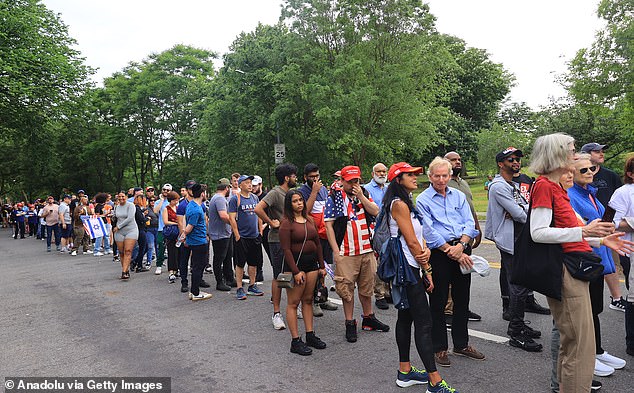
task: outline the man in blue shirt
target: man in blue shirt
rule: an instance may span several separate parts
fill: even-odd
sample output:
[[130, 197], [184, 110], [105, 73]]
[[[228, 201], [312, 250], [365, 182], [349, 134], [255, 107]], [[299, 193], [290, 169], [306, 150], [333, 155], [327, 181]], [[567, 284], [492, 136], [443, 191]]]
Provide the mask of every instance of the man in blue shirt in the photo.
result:
[[473, 266], [470, 256], [471, 250], [469, 242], [479, 234], [464, 193], [447, 185], [451, 178], [452, 166], [448, 160], [438, 157], [430, 163], [428, 174], [431, 184], [429, 188], [419, 195], [416, 201], [416, 207], [422, 213], [424, 220], [424, 235], [428, 246], [432, 251], [430, 261], [433, 271], [434, 290], [429, 296], [432, 319], [432, 335], [436, 363], [442, 366], [451, 366], [447, 354], [448, 346], [447, 331], [444, 311], [448, 296], [449, 284], [451, 284], [454, 304], [452, 334], [454, 353], [474, 359], [483, 360], [485, 356], [469, 345], [467, 329], [471, 276], [461, 272], [461, 267], [469, 269]]
[[192, 279], [191, 290], [189, 294], [189, 299], [193, 301], [204, 300], [211, 298], [211, 294], [198, 290], [202, 279], [203, 271], [207, 264], [207, 253], [208, 247], [205, 215], [202, 208], [202, 201], [203, 187], [199, 184], [195, 182], [188, 187], [188, 191], [192, 198], [186, 207], [185, 220], [186, 225], [180, 239], [185, 241], [191, 252], [191, 257], [192, 271], [191, 275]]
[[[374, 201], [381, 210], [382, 206], [383, 198], [387, 189], [387, 167], [382, 163], [378, 163], [373, 166], [372, 175], [372, 180], [363, 186], [367, 190]], [[377, 275], [375, 278], [375, 286], [374, 288], [375, 304], [377, 308], [385, 310], [389, 308], [386, 298], [390, 296], [390, 285], [381, 280]]]
[[230, 223], [235, 240], [234, 247], [234, 257], [236, 277], [236, 281], [238, 285], [236, 296], [238, 300], [246, 300], [246, 295], [242, 286], [242, 280], [244, 273], [244, 266], [248, 264], [248, 272], [250, 283], [248, 287], [247, 294], [254, 296], [262, 296], [263, 292], [258, 287], [255, 282], [257, 271], [257, 266], [262, 263], [262, 248], [261, 244], [262, 222], [255, 213], [255, 208], [259, 201], [258, 197], [251, 193], [253, 176], [241, 175], [238, 179], [238, 185], [240, 192], [230, 198], [228, 208]]
[[172, 191], [172, 185], [166, 182], [163, 186], [158, 200], [154, 204], [153, 208], [154, 212], [158, 217], [157, 249], [156, 271], [154, 273], [158, 275], [161, 274], [163, 264], [165, 257], [165, 243], [163, 235], [164, 223], [162, 217], [162, 213], [168, 203], [167, 198], [167, 194]]

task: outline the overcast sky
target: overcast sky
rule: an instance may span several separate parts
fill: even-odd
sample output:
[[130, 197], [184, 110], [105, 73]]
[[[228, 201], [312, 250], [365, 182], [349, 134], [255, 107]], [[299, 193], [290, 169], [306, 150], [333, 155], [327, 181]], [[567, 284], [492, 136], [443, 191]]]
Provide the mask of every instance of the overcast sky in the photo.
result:
[[[47, 7], [61, 14], [62, 19], [69, 27], [70, 35], [78, 41], [78, 46], [89, 65], [99, 69], [94, 78], [97, 82], [121, 69], [131, 61], [140, 61], [151, 53], [160, 52], [180, 43], [212, 50], [222, 55], [240, 32], [253, 30], [258, 23], [275, 24], [279, 17], [281, 0], [73, 0], [43, 0]], [[432, 14], [437, 17], [437, 27], [440, 32], [455, 35], [465, 40], [469, 46], [486, 49], [494, 61], [499, 62], [516, 77], [516, 84], [511, 93], [511, 101], [525, 102], [535, 109], [548, 103], [550, 98], [564, 96], [564, 90], [554, 82], [556, 75], [565, 72], [567, 63], [580, 48], [589, 46], [593, 40], [595, 31], [602, 25], [595, 14], [599, 0], [534, 0], [529, 2], [505, 0], [428, 0]]]

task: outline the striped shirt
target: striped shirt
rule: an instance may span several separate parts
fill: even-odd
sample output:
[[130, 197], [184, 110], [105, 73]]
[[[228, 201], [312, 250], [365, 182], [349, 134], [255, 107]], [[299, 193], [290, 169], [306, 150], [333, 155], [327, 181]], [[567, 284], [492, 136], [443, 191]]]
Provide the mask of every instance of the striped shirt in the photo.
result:
[[[348, 216], [347, 228], [340, 249], [340, 256], [353, 256], [365, 254], [373, 251], [370, 239], [370, 231], [366, 219], [366, 214], [362, 203], [357, 201], [356, 209], [344, 191], [333, 191], [333, 197], [329, 197], [326, 202], [324, 213], [324, 221], [333, 221], [338, 217], [344, 215]], [[374, 201], [370, 197], [369, 201]]]

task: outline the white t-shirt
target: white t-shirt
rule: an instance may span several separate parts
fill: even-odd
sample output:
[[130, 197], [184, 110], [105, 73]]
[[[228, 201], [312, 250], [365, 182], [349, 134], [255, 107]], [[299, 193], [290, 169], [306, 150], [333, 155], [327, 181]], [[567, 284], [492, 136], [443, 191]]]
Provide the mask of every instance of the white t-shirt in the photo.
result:
[[[423, 229], [422, 225], [413, 212], [410, 213], [411, 220], [416, 238], [421, 246], [424, 248], [423, 235]], [[409, 265], [416, 268], [420, 268], [419, 264], [411, 253], [409, 248], [407, 245], [405, 238], [401, 236], [400, 240], [403, 251]], [[396, 221], [392, 216], [392, 208], [394, 201], [401, 199], [394, 199], [391, 204], [390, 209], [390, 214], [389, 221], [390, 231], [391, 237], [397, 237], [399, 228]]]

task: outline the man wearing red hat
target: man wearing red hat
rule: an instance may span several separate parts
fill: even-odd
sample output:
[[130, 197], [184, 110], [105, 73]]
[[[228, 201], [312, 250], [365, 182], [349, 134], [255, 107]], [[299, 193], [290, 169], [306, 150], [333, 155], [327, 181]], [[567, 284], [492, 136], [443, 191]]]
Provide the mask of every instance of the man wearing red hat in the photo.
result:
[[357, 342], [357, 323], [353, 316], [354, 308], [354, 296], [355, 283], [358, 288], [358, 294], [363, 310], [362, 330], [389, 331], [389, 327], [378, 320], [375, 316], [372, 309], [372, 299], [377, 263], [371, 246], [369, 225], [366, 219], [366, 214], [373, 216], [378, 215], [379, 209], [367, 192], [360, 186], [361, 170], [356, 166], [347, 166], [341, 169], [341, 184], [342, 190], [333, 190], [326, 203], [324, 217], [328, 240], [333, 252], [336, 264], [335, 271], [335, 286], [337, 293], [342, 299], [345, 318], [346, 332], [346, 338], [348, 342]]

